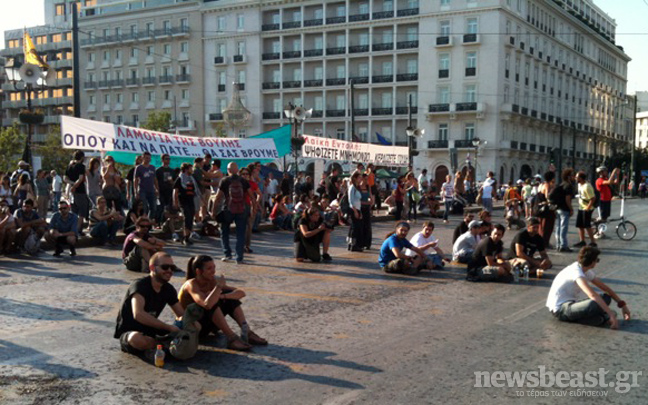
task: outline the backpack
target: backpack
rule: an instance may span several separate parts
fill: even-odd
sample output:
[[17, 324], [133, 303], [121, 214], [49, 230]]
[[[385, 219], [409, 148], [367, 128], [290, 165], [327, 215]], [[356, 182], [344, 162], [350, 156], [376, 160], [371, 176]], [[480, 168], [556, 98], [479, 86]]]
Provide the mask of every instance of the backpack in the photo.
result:
[[535, 196], [532, 197], [531, 202], [532, 215], [539, 218], [544, 218], [548, 216], [550, 211], [548, 206], [546, 196], [542, 193], [538, 192]]
[[245, 192], [241, 178], [236, 177], [231, 179], [228, 190], [229, 195], [228, 206], [228, 210], [233, 214], [242, 214], [245, 209]]
[[40, 248], [40, 240], [34, 230], [31, 230], [24, 243], [23, 249], [30, 255], [36, 255]]
[[194, 357], [198, 347], [198, 342], [199, 332], [195, 327], [194, 323], [200, 319], [204, 313], [204, 309], [193, 302], [187, 308], [183, 317], [183, 323], [182, 330], [173, 335], [169, 347], [169, 351], [174, 358], [181, 360], [186, 360]]
[[348, 193], [344, 193], [344, 194], [340, 200], [339, 203], [340, 208], [342, 213], [348, 215], [349, 215], [352, 210], [349, 202]]

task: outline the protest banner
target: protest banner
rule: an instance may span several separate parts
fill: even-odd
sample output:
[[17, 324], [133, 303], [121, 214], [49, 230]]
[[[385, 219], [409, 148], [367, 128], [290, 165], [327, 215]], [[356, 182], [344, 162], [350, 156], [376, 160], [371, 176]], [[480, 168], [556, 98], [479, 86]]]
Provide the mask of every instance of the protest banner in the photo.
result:
[[144, 129], [65, 116], [61, 116], [61, 125], [62, 147], [69, 149], [90, 150], [112, 152], [125, 152], [139, 154], [147, 151], [153, 155], [167, 154], [178, 157], [201, 157], [207, 153], [216, 159], [227, 159], [231, 160], [246, 159], [262, 160], [279, 158], [273, 138], [252, 138], [248, 139], [230, 138], [209, 138], [185, 136], [154, 131]]
[[377, 166], [395, 166], [406, 167], [409, 163], [408, 147], [384, 146], [365, 143], [341, 141], [341, 140], [304, 135], [305, 142], [302, 148], [302, 156], [305, 158], [317, 158], [342, 161], [351, 161], [357, 163], [367, 164], [371, 163]]

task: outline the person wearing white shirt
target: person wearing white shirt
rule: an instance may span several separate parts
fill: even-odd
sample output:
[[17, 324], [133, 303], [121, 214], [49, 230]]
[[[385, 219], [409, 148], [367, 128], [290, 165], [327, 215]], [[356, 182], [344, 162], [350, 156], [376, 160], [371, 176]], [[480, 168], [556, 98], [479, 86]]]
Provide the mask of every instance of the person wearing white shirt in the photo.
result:
[[423, 169], [421, 173], [418, 177], [419, 191], [423, 194], [427, 192], [429, 184], [429, 180], [427, 174], [427, 169]]
[[482, 205], [484, 209], [489, 212], [492, 212], [493, 208], [493, 197], [495, 193], [494, 186], [496, 182], [493, 177], [494, 177], [494, 173], [490, 170], [487, 175], [487, 179], [484, 181], [480, 191], [482, 199]]
[[[425, 264], [426, 268], [431, 269], [444, 268], [444, 262], [443, 257], [444, 253], [439, 246], [439, 241], [433, 233], [435, 227], [432, 221], [426, 221], [423, 225], [422, 231], [418, 232], [410, 239], [410, 243], [415, 247], [417, 247], [424, 252], [426, 252], [427, 260]], [[405, 255], [412, 257], [419, 255], [410, 249], [405, 249]]]
[[[609, 306], [612, 300], [616, 301], [622, 312], [624, 320], [630, 320], [630, 311], [627, 304], [607, 285], [597, 278], [593, 270], [599, 261], [600, 250], [595, 247], [586, 246], [579, 251], [578, 261], [563, 269], [554, 279], [547, 298], [546, 305], [552, 314], [560, 321], [570, 322], [593, 326], [602, 326], [608, 323], [612, 329], [618, 329], [618, 321], [615, 313]], [[605, 293], [601, 295], [597, 294], [590, 285], [590, 282]], [[583, 294], [588, 298], [583, 299]]]
[[483, 225], [482, 221], [474, 220], [468, 224], [469, 230], [458, 238], [453, 245], [453, 260], [465, 264], [469, 263], [471, 259], [476, 245], [481, 240], [480, 236]]
[[51, 170], [50, 175], [52, 182], [52, 190], [53, 194], [52, 207], [52, 212], [58, 207], [58, 203], [61, 199], [63, 182], [61, 177], [57, 174], [56, 170]]
[[356, 170], [351, 177], [348, 189], [348, 197], [350, 210], [349, 215], [352, 221], [348, 237], [348, 249], [352, 251], [363, 251], [363, 249], [358, 243], [362, 240], [360, 233], [362, 232], [361, 195], [359, 188], [361, 173]]

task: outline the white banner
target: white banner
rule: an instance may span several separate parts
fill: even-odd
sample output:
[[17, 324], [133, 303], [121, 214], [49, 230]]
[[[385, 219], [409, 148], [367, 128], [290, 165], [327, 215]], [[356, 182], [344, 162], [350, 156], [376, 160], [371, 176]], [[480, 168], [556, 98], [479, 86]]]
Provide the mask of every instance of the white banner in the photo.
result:
[[408, 147], [384, 146], [365, 143], [341, 141], [341, 140], [304, 135], [305, 142], [302, 148], [302, 155], [306, 158], [318, 158], [330, 160], [345, 161], [349, 161], [366, 164], [372, 163], [377, 166], [399, 166], [406, 167], [409, 163]]
[[154, 155], [168, 154], [172, 156], [183, 157], [201, 157], [208, 152], [214, 159], [275, 159], [279, 158], [273, 139], [269, 138], [253, 138], [249, 139], [227, 138], [208, 138], [184, 136], [147, 130], [143, 129], [65, 116], [61, 116], [61, 128], [62, 144], [64, 148], [86, 150], [126, 152], [140, 154], [147, 151]]

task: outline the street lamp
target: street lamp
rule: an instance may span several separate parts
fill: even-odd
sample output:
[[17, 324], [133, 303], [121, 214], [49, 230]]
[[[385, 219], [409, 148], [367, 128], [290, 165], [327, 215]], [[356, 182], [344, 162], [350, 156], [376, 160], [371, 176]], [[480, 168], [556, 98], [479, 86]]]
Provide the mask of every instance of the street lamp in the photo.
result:
[[425, 129], [415, 128], [410, 125], [406, 129], [406, 133], [408, 137], [408, 145], [409, 165], [413, 167], [413, 157], [415, 153], [417, 154], [419, 153], [412, 150], [413, 142], [413, 137], [420, 137], [425, 134]]
[[284, 111], [285, 116], [291, 121], [291, 144], [294, 158], [295, 170], [295, 179], [297, 179], [298, 171], [298, 153], [304, 142], [304, 137], [298, 137], [297, 126], [303, 123], [307, 119], [311, 117], [313, 110], [311, 109], [306, 110], [302, 107], [304, 106], [296, 107], [291, 101]]
[[475, 184], [476, 184], [478, 176], [478, 155], [480, 146], [485, 146], [487, 143], [487, 141], [482, 141], [480, 138], [476, 137], [472, 139], [472, 143], [475, 148], [475, 180], [474, 178]]

